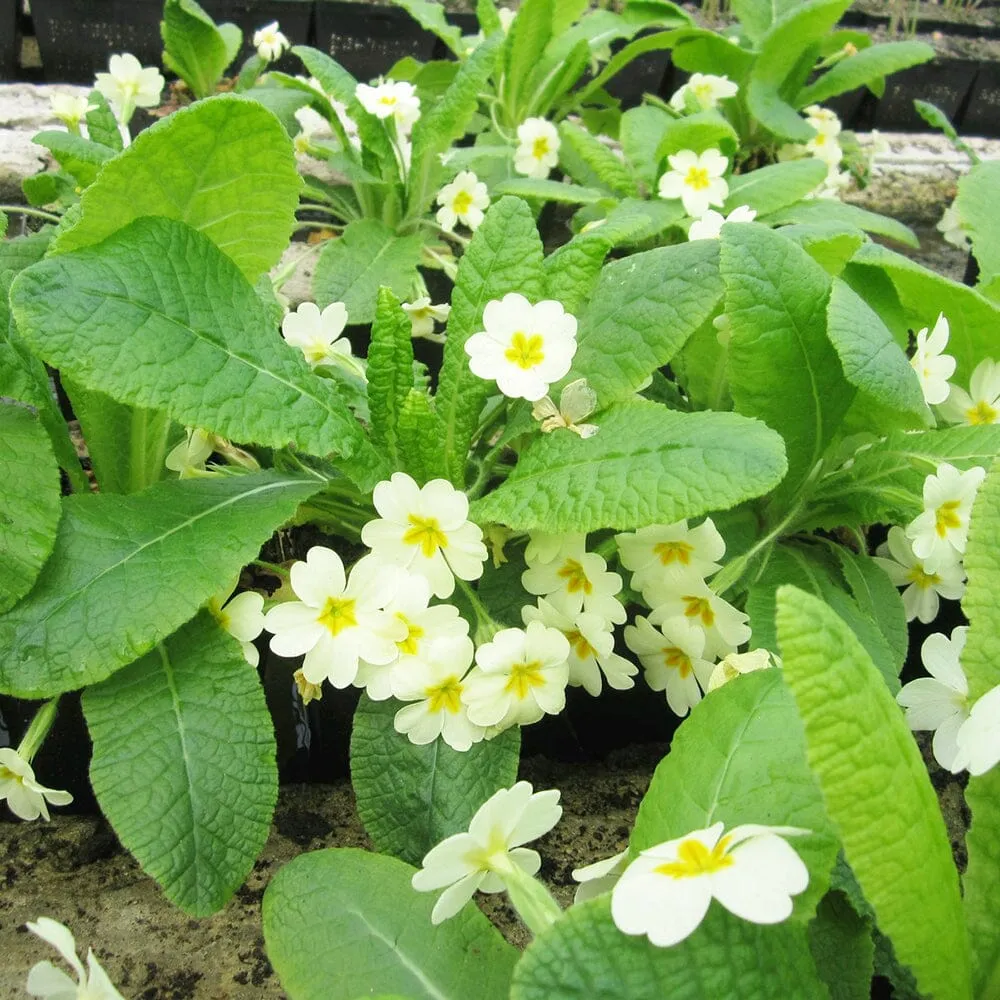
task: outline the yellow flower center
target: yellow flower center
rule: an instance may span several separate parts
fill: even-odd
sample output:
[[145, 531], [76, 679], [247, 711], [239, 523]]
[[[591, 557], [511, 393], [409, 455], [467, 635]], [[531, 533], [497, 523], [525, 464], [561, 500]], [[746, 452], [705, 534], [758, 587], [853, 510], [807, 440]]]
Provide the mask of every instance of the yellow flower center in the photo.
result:
[[510, 345], [505, 352], [505, 358], [522, 369], [527, 370], [540, 364], [544, 361], [545, 355], [543, 350], [544, 338], [539, 334], [526, 335], [523, 331], [516, 331], [511, 339]]
[[402, 640], [396, 643], [398, 649], [401, 655], [416, 655], [419, 648], [419, 640], [424, 637], [425, 631], [422, 627], [410, 621], [405, 615], [397, 612], [396, 618], [406, 626], [408, 631], [406, 637]]
[[424, 690], [429, 702], [427, 710], [431, 713], [438, 713], [442, 711], [446, 711], [452, 714], [456, 714], [460, 711], [461, 705], [460, 697], [463, 687], [457, 675], [453, 675], [436, 685]]
[[453, 200], [453, 210], [456, 215], [463, 215], [468, 212], [472, 204], [472, 196], [468, 191], [462, 190], [457, 193]]
[[596, 654], [596, 651], [578, 629], [564, 633], [572, 649], [577, 657], [581, 659], [586, 659]]
[[685, 608], [684, 613], [685, 617], [696, 619], [700, 619], [705, 628], [709, 628], [713, 626], [715, 616], [708, 599], [703, 597], [691, 596], [684, 596], [682, 599]]
[[593, 585], [589, 580], [580, 562], [573, 559], [567, 559], [556, 573], [559, 577], [565, 580], [568, 592], [573, 593], [582, 592], [588, 595], [593, 592]]
[[827, 140], [827, 135], [822, 132], [818, 132], [813, 141], [815, 146], [819, 147], [825, 145]]
[[684, 183], [696, 191], [707, 189], [710, 185], [710, 179], [708, 171], [705, 167], [691, 166], [685, 178]]
[[669, 565], [674, 562], [678, 562], [684, 565], [690, 565], [690, 556], [694, 549], [693, 545], [680, 541], [668, 541], [655, 544], [653, 551], [664, 566]]
[[393, 107], [397, 102], [396, 96], [389, 94], [382, 94], [378, 100], [381, 105], [389, 107]]
[[935, 518], [935, 529], [939, 537], [945, 538], [949, 530], [957, 529], [961, 527], [961, 521], [957, 513], [960, 503], [959, 501], [948, 501], [937, 508]]
[[713, 98], [713, 86], [709, 83], [702, 83], [692, 88], [695, 96], [702, 105], [710, 103]]
[[335, 637], [343, 630], [358, 625], [355, 613], [355, 600], [341, 597], [329, 597], [316, 621], [323, 626]]
[[534, 140], [532, 147], [532, 156], [539, 160], [546, 156], [550, 151], [548, 139], [544, 137], [539, 137]]
[[691, 673], [693, 668], [690, 657], [682, 650], [677, 647], [665, 647], [660, 651], [663, 653], [664, 663], [666, 667], [678, 670], [681, 678], [687, 678]]
[[678, 861], [667, 862], [656, 867], [654, 871], [659, 874], [674, 878], [694, 877], [714, 873], [733, 865], [733, 858], [725, 852], [731, 837], [723, 837], [710, 852], [701, 842], [693, 839], [683, 841], [678, 848]]
[[966, 418], [970, 425], [986, 425], [995, 423], [1000, 415], [997, 410], [985, 401], [979, 401], [970, 409], [966, 411]]
[[539, 661], [532, 661], [527, 663], [517, 663], [512, 666], [509, 679], [504, 689], [506, 692], [514, 694], [520, 701], [526, 698], [532, 688], [542, 686], [545, 682], [541, 672], [541, 665]]
[[411, 514], [408, 518], [409, 528], [404, 534], [402, 539], [405, 544], [419, 546], [425, 558], [432, 558], [437, 550], [446, 548], [448, 543], [446, 536], [440, 527], [439, 521], [432, 517], [422, 517]]
[[928, 574], [920, 565], [915, 565], [907, 572], [907, 579], [918, 586], [921, 589], [927, 589], [940, 583], [941, 579], [939, 575], [935, 573]]
[[19, 775], [3, 765], [0, 765], [0, 781], [13, 781], [19, 784], [23, 784], [23, 776]]

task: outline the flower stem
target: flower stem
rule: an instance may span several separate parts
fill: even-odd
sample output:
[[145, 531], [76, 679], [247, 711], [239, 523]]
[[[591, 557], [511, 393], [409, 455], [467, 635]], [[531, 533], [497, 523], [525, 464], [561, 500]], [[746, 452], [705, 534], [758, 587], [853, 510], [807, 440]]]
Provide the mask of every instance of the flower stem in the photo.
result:
[[260, 559], [256, 559], [251, 562], [251, 565], [256, 566], [273, 575], [283, 580], [287, 580], [290, 577], [289, 570], [277, 564]]
[[562, 917], [563, 911], [546, 887], [538, 880], [529, 875], [516, 864], [511, 864], [510, 868], [500, 873], [503, 879], [509, 900], [523, 922], [535, 937], [544, 932]]
[[0, 205], [0, 211], [13, 214], [19, 214], [25, 216], [34, 217], [58, 224], [62, 221], [60, 216], [40, 209], [32, 208], [26, 206], [12, 205]]
[[485, 606], [470, 585], [456, 576], [455, 580], [458, 587], [463, 593], [471, 606], [476, 618], [476, 628], [473, 638], [477, 647], [492, 640], [495, 635], [501, 629], [501, 625], [494, 620]]
[[46, 702], [39, 708], [28, 727], [17, 750], [18, 754], [26, 763], [30, 763], [47, 736], [56, 717], [59, 700], [58, 696]]

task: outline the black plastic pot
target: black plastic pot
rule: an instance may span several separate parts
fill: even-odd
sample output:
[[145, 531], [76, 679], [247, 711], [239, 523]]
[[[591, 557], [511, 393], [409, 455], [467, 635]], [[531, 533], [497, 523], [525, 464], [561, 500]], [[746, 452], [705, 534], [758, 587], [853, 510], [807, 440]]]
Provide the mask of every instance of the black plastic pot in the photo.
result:
[[[921, 35], [938, 32], [945, 35], [974, 38], [1000, 38], [1000, 25], [993, 23], [979, 23], [941, 18], [918, 16], [917, 29]], [[891, 22], [890, 14], [881, 15], [855, 10], [848, 10], [841, 17], [840, 26], [865, 29], [871, 31], [888, 28]]]
[[982, 62], [970, 92], [968, 103], [960, 127], [963, 132], [970, 135], [993, 137], [1000, 137], [1000, 62]]
[[20, 0], [0, 0], [0, 81], [12, 80], [16, 78], [19, 61], [20, 42], [19, 23], [19, 12]]
[[[162, 0], [32, 0], [32, 10], [45, 77], [50, 82], [91, 82], [95, 72], [106, 70], [109, 56], [116, 53], [131, 52], [145, 65], [160, 66], [163, 47], [159, 28], [163, 6]], [[203, 0], [202, 5], [218, 23], [232, 21], [243, 30], [244, 43], [237, 60], [237, 67], [253, 51], [251, 41], [255, 30], [275, 20], [292, 44], [305, 44], [311, 41], [312, 0]], [[288, 56], [276, 65], [280, 68], [294, 69], [298, 61]]]
[[[671, 64], [669, 51], [652, 51], [639, 56], [608, 82], [606, 89], [612, 96], [618, 98], [622, 103], [623, 110], [638, 106], [642, 101], [643, 94], [650, 93], [656, 96], [670, 96], [664, 93], [665, 82], [670, 83], [668, 77]], [[627, 42], [620, 41], [612, 46], [612, 54], [617, 53]]]
[[401, 8], [344, 0], [317, 0], [315, 11], [315, 46], [326, 51], [362, 83], [387, 73], [399, 59], [409, 56], [421, 61], [429, 61], [433, 56], [438, 43], [436, 36], [424, 30]]
[[937, 105], [961, 130], [963, 113], [979, 68], [978, 62], [938, 57], [932, 62], [904, 70], [887, 78], [885, 95], [879, 100], [875, 115], [874, 125], [879, 129], [905, 131], [925, 131], [930, 128], [913, 107], [914, 99], [925, 100]]

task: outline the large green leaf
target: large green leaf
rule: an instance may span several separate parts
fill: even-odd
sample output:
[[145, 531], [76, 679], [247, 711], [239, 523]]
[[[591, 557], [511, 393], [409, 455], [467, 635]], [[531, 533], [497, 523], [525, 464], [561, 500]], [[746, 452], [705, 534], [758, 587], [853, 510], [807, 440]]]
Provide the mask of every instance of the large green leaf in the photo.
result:
[[267, 837], [278, 788], [273, 728], [255, 668], [246, 661], [238, 644], [207, 611], [202, 613], [138, 661], [83, 694], [83, 708], [94, 747], [89, 776], [101, 808], [123, 844], [162, 886], [168, 898], [193, 916], [205, 916], [220, 909], [245, 879]]
[[60, 233], [53, 246], [57, 253], [94, 245], [142, 216], [158, 215], [185, 222], [211, 239], [252, 281], [277, 263], [291, 236], [300, 187], [291, 141], [278, 120], [258, 102], [231, 95], [222, 95], [201, 101], [174, 113], [140, 134], [130, 147], [103, 168], [100, 178], [82, 196], [80, 221]]
[[30, 594], [0, 620], [0, 691], [28, 698], [47, 697], [100, 681], [147, 652], [186, 621], [258, 554], [260, 546], [320, 485], [316, 480], [264, 472], [247, 475], [164, 481], [134, 495], [95, 494], [66, 497], [54, 549]]
[[321, 308], [333, 302], [343, 302], [347, 308], [349, 322], [353, 324], [370, 323], [374, 318], [378, 291], [381, 286], [389, 287], [399, 298], [408, 299], [414, 287], [422, 245], [420, 235], [397, 236], [394, 230], [377, 219], [362, 219], [350, 223], [339, 238], [327, 242], [320, 254], [313, 279], [313, 289], [316, 301]]
[[499, 299], [509, 292], [518, 292], [534, 302], [544, 297], [543, 248], [529, 207], [522, 200], [507, 196], [491, 206], [460, 261], [447, 328], [447, 339], [435, 402], [439, 423], [436, 466], [457, 486], [463, 487], [468, 452], [484, 404], [494, 387], [471, 372], [464, 346], [469, 337], [482, 329], [483, 310], [489, 301]]
[[349, 1000], [386, 993], [398, 994], [418, 1000], [468, 1000], [471, 990], [479, 1000], [506, 1000], [513, 967], [518, 956], [474, 905], [465, 907], [458, 915], [435, 928], [429, 920], [435, 896], [414, 891], [409, 883], [415, 869], [396, 859], [348, 848], [305, 853], [282, 868], [269, 884], [263, 900], [263, 928], [268, 957], [291, 1000]]
[[580, 324], [577, 351], [567, 381], [586, 376], [603, 405], [630, 398], [652, 371], [669, 363], [687, 340], [717, 309], [723, 290], [718, 268], [718, 244], [714, 241], [697, 241], [676, 246], [660, 248], [606, 264]]
[[600, 432], [586, 441], [564, 430], [538, 436], [526, 447], [513, 471], [502, 485], [472, 505], [473, 516], [478, 522], [497, 521], [517, 530], [591, 531], [603, 528], [633, 529], [652, 523], [669, 523], [724, 509], [768, 492], [781, 480], [786, 468], [780, 437], [759, 422], [726, 413], [680, 413], [648, 400], [614, 405], [595, 419]]
[[798, 6], [800, 0], [731, 0], [730, 5], [733, 13], [738, 19], [742, 30], [753, 43], [757, 44], [767, 33], [775, 21]]
[[372, 443], [388, 452], [392, 465], [396, 468], [404, 468], [405, 458], [399, 447], [398, 426], [401, 412], [406, 399], [414, 384], [411, 320], [389, 288], [382, 287], [379, 291], [368, 356], [368, 403], [371, 422]]
[[493, 739], [475, 744], [466, 752], [458, 752], [439, 739], [428, 745], [416, 746], [394, 729], [393, 718], [402, 705], [396, 701], [373, 702], [364, 695], [355, 713], [351, 744], [351, 776], [358, 812], [376, 849], [417, 865], [431, 848], [452, 834], [466, 830], [477, 809], [497, 790], [509, 787], [516, 781], [519, 759], [520, 733], [516, 727]]
[[852, 226], [857, 229], [887, 237], [897, 242], [915, 249], [919, 247], [919, 240], [910, 228], [897, 220], [835, 199], [814, 199], [795, 203], [762, 217], [761, 221], [774, 225], [833, 223]]
[[830, 277], [801, 247], [777, 233], [755, 224], [743, 224], [723, 227], [720, 268], [726, 287], [726, 313], [730, 319], [729, 385], [737, 411], [762, 419], [785, 438], [789, 470], [780, 492], [785, 503], [794, 497], [832, 440], [856, 392], [845, 380], [837, 355], [826, 335], [826, 307], [830, 289]]
[[523, 107], [531, 96], [527, 86], [530, 76], [537, 67], [552, 36], [553, 10], [553, 0], [526, 0], [519, 6], [517, 15], [509, 30], [503, 50], [503, 88], [500, 93], [501, 103], [512, 122], [521, 122]]
[[812, 831], [808, 836], [796, 837], [792, 843], [810, 871], [809, 888], [795, 900], [795, 918], [808, 922], [827, 889], [838, 850], [838, 838], [826, 816], [821, 793], [807, 765], [804, 732], [792, 699], [777, 670], [767, 670], [741, 677], [706, 696], [677, 731], [667, 756], [659, 764], [640, 807], [629, 845], [633, 854], [721, 821], [727, 829], [746, 823], [794, 826]]
[[629, 110], [622, 115], [619, 128], [619, 137], [626, 161], [648, 190], [653, 190], [658, 180], [659, 158], [657, 152], [667, 126], [673, 119], [669, 113], [651, 105], [643, 104]]
[[819, 973], [829, 989], [831, 1000], [869, 1000], [872, 990], [872, 979], [874, 963], [874, 948], [871, 925], [868, 920], [858, 914], [843, 893], [835, 891], [827, 894], [818, 906], [816, 918], [809, 924], [808, 933], [811, 951]]
[[731, 918], [716, 904], [693, 935], [671, 948], [656, 948], [643, 937], [625, 936], [613, 924], [608, 896], [578, 904], [529, 946], [514, 972], [511, 1000], [676, 1000], [775, 1000], [825, 1000], [827, 993], [817, 974], [808, 950], [805, 928], [794, 922], [765, 927]]
[[982, 292], [995, 300], [1000, 292], [1000, 207], [997, 200], [997, 194], [1000, 189], [1000, 163], [986, 160], [977, 164], [958, 182], [958, 194], [955, 205], [962, 223], [972, 242], [973, 253], [979, 267], [979, 287]]
[[856, 637], [842, 620], [820, 600], [789, 586], [778, 591], [778, 636], [784, 663], [783, 672], [804, 723], [809, 763], [820, 784], [829, 817], [838, 828], [846, 858], [875, 913], [879, 928], [891, 938], [898, 959], [913, 970], [922, 991], [936, 998], [962, 1000], [970, 996], [969, 953], [956, 872], [943, 819], [921, 755], [898, 707]]
[[969, 680], [969, 697], [975, 700], [1000, 683], [1000, 609], [997, 604], [997, 596], [1000, 591], [1000, 461], [994, 461], [986, 479], [980, 488], [973, 507], [967, 546], [963, 561], [968, 577], [968, 585], [962, 600], [962, 608], [971, 625], [961, 664]]
[[[213, 93], [218, 82], [234, 55], [223, 34], [210, 16], [193, 0], [166, 0], [160, 30], [164, 45], [163, 61], [165, 66], [184, 80], [197, 98], [204, 98]], [[234, 29], [240, 42], [242, 37], [235, 25], [227, 25], [227, 34], [232, 37]]]
[[237, 441], [282, 447], [290, 443], [320, 457], [336, 451], [345, 458], [359, 457], [360, 475], [377, 482], [380, 463], [362, 430], [331, 382], [312, 373], [300, 352], [282, 342], [256, 292], [231, 261], [209, 239], [182, 223], [158, 217], [135, 221], [100, 245], [51, 256], [19, 275], [10, 295], [19, 329], [39, 355], [86, 386], [133, 406], [166, 410], [181, 424], [200, 427]]
[[970, 778], [964, 795], [972, 817], [966, 840], [968, 863], [963, 879], [963, 907], [972, 953], [974, 995], [982, 1000], [993, 1000], [1000, 991], [1000, 928], [997, 921], [997, 914], [1000, 907], [1000, 768], [995, 767], [984, 775]]
[[52, 549], [60, 516], [60, 482], [59, 471], [48, 436], [37, 414], [23, 405], [0, 401], [0, 557], [4, 570], [0, 577], [0, 612], [7, 611], [29, 591]]
[[578, 234], [544, 258], [546, 296], [562, 303], [567, 312], [577, 315], [583, 314], [598, 281], [605, 258], [612, 247], [612, 241], [601, 235], [599, 230]]
[[742, 205], [747, 205], [762, 216], [775, 212], [799, 201], [819, 186], [827, 176], [828, 167], [815, 157], [774, 164], [743, 174], [734, 176], [729, 183], [729, 193], [723, 211], [727, 213]]
[[587, 167], [592, 174], [608, 189], [620, 197], [638, 196], [638, 188], [629, 170], [620, 158], [607, 146], [585, 129], [568, 121], [560, 122], [559, 130], [562, 141]]

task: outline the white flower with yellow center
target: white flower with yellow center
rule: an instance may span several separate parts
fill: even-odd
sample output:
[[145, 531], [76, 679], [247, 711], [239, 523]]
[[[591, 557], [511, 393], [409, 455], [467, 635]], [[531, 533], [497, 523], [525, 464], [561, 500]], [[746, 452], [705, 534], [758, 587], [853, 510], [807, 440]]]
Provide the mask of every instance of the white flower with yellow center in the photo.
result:
[[275, 61], [291, 46], [288, 39], [279, 29], [279, 21], [274, 21], [255, 31], [253, 36], [252, 43], [259, 57], [267, 63]]
[[52, 114], [67, 126], [70, 131], [78, 133], [80, 128], [80, 123], [90, 111], [96, 110], [97, 106], [89, 103], [87, 96], [62, 93], [52, 93], [49, 98]]
[[955, 371], [957, 362], [953, 357], [943, 353], [948, 343], [950, 333], [948, 320], [940, 313], [930, 335], [925, 327], [916, 333], [916, 347], [910, 362], [919, 379], [925, 401], [932, 406], [943, 403], [948, 397], [951, 387], [948, 382]]
[[990, 690], [975, 702], [968, 717], [957, 732], [957, 753], [952, 763], [952, 771], [968, 770], [971, 775], [980, 777], [1000, 762], [1000, 685]]
[[164, 464], [167, 469], [178, 473], [180, 479], [192, 478], [208, 474], [204, 464], [216, 448], [214, 434], [199, 428], [186, 428], [185, 437], [167, 454]]
[[47, 803], [59, 806], [70, 804], [73, 800], [72, 794], [65, 791], [50, 789], [36, 781], [32, 766], [12, 748], [0, 748], [0, 801], [6, 800], [11, 811], [22, 820], [30, 821], [42, 816], [47, 822], [50, 818]]
[[902, 600], [908, 622], [915, 618], [925, 624], [932, 622], [938, 615], [941, 597], [951, 600], [959, 600], [964, 592], [966, 575], [956, 552], [951, 563], [943, 563], [934, 574], [927, 572], [921, 560], [916, 557], [903, 529], [894, 525], [889, 531], [887, 539], [876, 551], [875, 562], [885, 570], [894, 585], [903, 589]]
[[567, 375], [576, 351], [577, 321], [559, 302], [547, 299], [532, 305], [523, 295], [508, 292], [501, 300], [488, 301], [483, 314], [484, 330], [473, 334], [464, 345], [469, 358], [470, 370], [480, 378], [496, 381], [499, 391], [510, 398], [522, 398], [535, 402], [547, 394], [550, 385]]
[[658, 630], [644, 616], [636, 616], [635, 625], [626, 626], [624, 633], [626, 645], [638, 656], [643, 666], [645, 679], [653, 691], [663, 691], [671, 711], [683, 718], [702, 698], [702, 689], [706, 687], [714, 669], [712, 662], [704, 658], [705, 634], [702, 629], [683, 618], [667, 619]]
[[364, 109], [381, 120], [392, 118], [402, 135], [408, 134], [420, 116], [420, 99], [416, 95], [416, 87], [410, 82], [380, 79], [375, 86], [364, 84], [357, 84], [356, 97]]
[[559, 609], [572, 616], [583, 610], [607, 622], [622, 623], [626, 620], [625, 608], [617, 598], [623, 587], [622, 576], [607, 570], [607, 563], [599, 554], [585, 552], [585, 535], [567, 535], [551, 560], [545, 561], [527, 558], [527, 568], [521, 575], [522, 586], [532, 595], [546, 597], [559, 605]]
[[994, 424], [1000, 420], [1000, 363], [991, 359], [984, 359], [973, 371], [968, 392], [955, 385], [951, 385], [949, 394], [939, 411], [942, 417], [950, 422], [974, 426]]
[[713, 691], [742, 675], [770, 668], [776, 664], [772, 662], [772, 655], [768, 650], [761, 648], [742, 653], [732, 653], [723, 658], [715, 667], [710, 677], [706, 689], [706, 693]]
[[502, 730], [514, 725], [528, 725], [538, 721], [546, 714], [558, 714], [565, 707], [565, 692], [569, 676], [569, 642], [560, 631], [546, 627], [539, 622], [530, 622], [525, 629], [512, 628], [499, 631], [490, 642], [480, 646], [475, 653], [476, 667], [467, 676], [461, 697], [467, 707], [470, 720], [477, 725]]
[[439, 736], [454, 749], [462, 753], [485, 737], [485, 727], [475, 725], [469, 720], [467, 706], [463, 703], [464, 679], [473, 658], [473, 643], [466, 635], [455, 638], [438, 640], [430, 644], [427, 655], [411, 664], [396, 691], [396, 697], [403, 701], [412, 702], [399, 710], [394, 717], [394, 728], [416, 745], [430, 744]]
[[252, 591], [247, 591], [234, 596], [226, 602], [227, 589], [209, 601], [208, 608], [224, 630], [240, 642], [243, 654], [247, 662], [255, 667], [259, 665], [259, 652], [253, 642], [261, 634], [265, 627], [264, 598], [259, 594]]
[[522, 619], [526, 625], [533, 621], [558, 630], [564, 635], [569, 643], [569, 686], [581, 686], [596, 698], [602, 691], [602, 674], [612, 689], [625, 690], [634, 687], [633, 677], [639, 670], [634, 664], [614, 652], [614, 636], [608, 621], [601, 616], [583, 611], [568, 615], [560, 606], [540, 597], [536, 605], [522, 607]]
[[375, 486], [372, 502], [381, 517], [364, 524], [361, 535], [362, 541], [372, 549], [375, 558], [403, 568], [428, 580], [433, 594], [439, 598], [447, 598], [454, 592], [454, 577], [467, 581], [480, 579], [488, 554], [480, 528], [468, 520], [468, 497], [445, 480], [435, 478], [421, 488], [408, 474], [398, 472]]
[[689, 103], [695, 111], [707, 110], [716, 108], [721, 100], [734, 97], [740, 88], [725, 75], [720, 76], [709, 74], [693, 73], [687, 82], [673, 94], [670, 100], [670, 106], [678, 111], [683, 112], [689, 110]]
[[406, 626], [396, 617], [384, 611], [394, 598], [401, 583], [400, 574], [368, 557], [363, 558], [353, 568], [348, 579], [339, 555], [328, 548], [314, 545], [307, 553], [306, 560], [294, 563], [290, 572], [291, 587], [299, 600], [278, 604], [265, 614], [265, 628], [272, 633], [270, 648], [277, 655], [287, 657], [305, 656], [302, 667], [303, 680], [317, 686], [327, 679], [336, 688], [346, 688], [354, 682], [361, 659], [375, 665], [391, 663], [399, 654], [397, 643], [406, 639]]
[[580, 903], [611, 890], [618, 881], [627, 866], [628, 850], [573, 870], [570, 876], [579, 884], [574, 895], [574, 904]]
[[123, 1000], [122, 996], [114, 986], [90, 949], [87, 955], [87, 968], [85, 972], [76, 950], [76, 942], [68, 928], [53, 919], [42, 916], [36, 922], [26, 922], [27, 929], [53, 947], [73, 970], [77, 978], [76, 982], [65, 972], [48, 961], [38, 962], [29, 972], [26, 987], [27, 992], [32, 996], [49, 1000]]
[[514, 156], [514, 168], [517, 173], [534, 179], [545, 179], [557, 164], [561, 141], [556, 127], [545, 118], [527, 118], [517, 129], [518, 144]]
[[410, 318], [411, 324], [411, 337], [416, 338], [423, 338], [436, 343], [444, 343], [445, 339], [444, 335], [435, 333], [435, 323], [445, 323], [450, 315], [451, 308], [450, 304], [433, 305], [429, 296], [421, 296], [411, 303], [403, 303], [402, 308]]
[[485, 211], [491, 203], [486, 184], [478, 180], [474, 171], [460, 171], [451, 182], [442, 187], [435, 198], [439, 207], [435, 218], [445, 232], [452, 232], [459, 221], [475, 232], [483, 220]]
[[668, 157], [670, 169], [661, 176], [658, 186], [659, 197], [666, 199], [681, 199], [685, 212], [695, 218], [700, 218], [712, 206], [722, 207], [728, 195], [728, 184], [723, 176], [728, 168], [729, 162], [717, 149], [709, 149], [699, 154], [691, 150], [682, 150]]
[[976, 466], [963, 473], [948, 463], [943, 463], [924, 481], [923, 494], [924, 511], [906, 529], [906, 536], [910, 540], [914, 555], [923, 562], [925, 573], [940, 574], [943, 568], [953, 565], [957, 556], [963, 555], [966, 547], [970, 515], [977, 492], [986, 475], [986, 470]]
[[755, 220], [757, 212], [744, 205], [734, 209], [726, 216], [711, 209], [705, 212], [700, 218], [693, 221], [689, 229], [688, 236], [689, 241], [693, 241], [720, 238], [722, 225], [726, 223], [747, 223]]
[[649, 617], [651, 623], [657, 626], [671, 618], [682, 618], [703, 630], [706, 638], [704, 658], [714, 660], [735, 652], [736, 648], [749, 640], [752, 631], [747, 624], [748, 616], [734, 607], [712, 591], [702, 580], [692, 577], [680, 579], [660, 595], [662, 599], [653, 609]]
[[352, 357], [350, 340], [341, 336], [346, 326], [349, 315], [343, 302], [334, 302], [321, 311], [315, 303], [303, 302], [293, 311], [286, 314], [282, 321], [281, 329], [282, 335], [288, 344], [299, 349], [309, 364], [314, 367], [325, 364], [337, 365]]
[[155, 67], [144, 68], [136, 57], [129, 53], [111, 55], [109, 62], [109, 73], [96, 73], [95, 88], [105, 97], [119, 121], [126, 124], [130, 121], [136, 107], [155, 107], [159, 102], [165, 79]]
[[622, 565], [632, 572], [631, 584], [633, 589], [641, 591], [652, 608], [661, 602], [661, 597], [669, 594], [675, 581], [693, 576], [706, 578], [722, 568], [719, 562], [725, 554], [726, 544], [711, 518], [706, 518], [700, 525], [689, 529], [687, 520], [683, 520], [670, 525], [655, 524], [639, 529], [635, 532], [618, 534], [615, 538]]
[[833, 137], [838, 136], [842, 129], [841, 121], [835, 112], [819, 105], [814, 104], [802, 109], [808, 123], [817, 131]]
[[[368, 663], [362, 660], [354, 684], [359, 687], [364, 687], [371, 700], [381, 701], [393, 696], [401, 698], [400, 691], [409, 689], [408, 678], [421, 664], [426, 664], [434, 653], [434, 645], [441, 640], [454, 641], [468, 638], [469, 623], [460, 616], [458, 609], [448, 604], [429, 606], [431, 594], [429, 582], [423, 577], [400, 571], [403, 575], [394, 599], [386, 605], [385, 611], [399, 621], [405, 630], [403, 637], [397, 641], [398, 657], [388, 664], [381, 665]], [[473, 654], [469, 651], [469, 664]]]
[[907, 722], [912, 731], [934, 731], [932, 748], [935, 759], [943, 768], [957, 773], [964, 765], [955, 766], [959, 755], [958, 732], [969, 715], [968, 698], [968, 683], [960, 662], [960, 658], [967, 639], [968, 627], [960, 626], [953, 630], [950, 638], [941, 633], [931, 634], [921, 646], [921, 660], [931, 676], [914, 680], [903, 686], [896, 696], [897, 703], [904, 708]]
[[477, 891], [496, 893], [505, 890], [504, 878], [516, 866], [531, 877], [539, 871], [541, 860], [537, 852], [521, 846], [548, 833], [558, 823], [562, 813], [557, 789], [534, 793], [530, 783], [521, 780], [509, 789], [500, 789], [480, 807], [471, 821], [467, 832], [456, 834], [439, 843], [424, 857], [421, 869], [412, 876], [411, 883], [414, 889], [425, 892], [445, 889], [433, 908], [431, 920], [436, 925], [458, 913]]
[[809, 833], [801, 828], [751, 824], [736, 826], [725, 835], [722, 821], [641, 852], [622, 875], [612, 891], [611, 912], [617, 928], [628, 935], [645, 935], [654, 946], [665, 947], [675, 945], [693, 933], [706, 915], [713, 898], [733, 915], [750, 922], [763, 925], [780, 923], [792, 915], [793, 897], [807, 889], [809, 878], [808, 870], [796, 851], [782, 838]]

